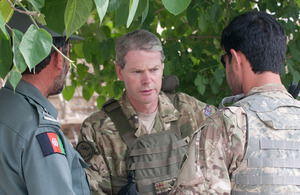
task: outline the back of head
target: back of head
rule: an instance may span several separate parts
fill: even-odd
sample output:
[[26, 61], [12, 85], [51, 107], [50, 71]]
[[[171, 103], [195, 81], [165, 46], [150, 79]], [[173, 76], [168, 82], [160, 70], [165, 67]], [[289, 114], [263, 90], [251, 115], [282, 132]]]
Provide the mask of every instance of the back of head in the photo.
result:
[[116, 42], [115, 48], [116, 52], [116, 63], [123, 69], [126, 63], [125, 61], [125, 57], [129, 50], [142, 50], [152, 52], [157, 51], [161, 53], [161, 60], [163, 63], [164, 59], [164, 55], [162, 46], [161, 42], [158, 37], [154, 34], [148, 31], [144, 30], [137, 30], [120, 37]]
[[266, 71], [270, 71], [280, 75], [282, 66], [285, 60], [286, 52], [286, 46], [287, 40], [285, 31], [279, 22], [272, 16], [266, 13], [261, 12], [257, 11], [252, 11], [241, 15], [233, 19], [229, 25], [223, 30], [221, 40], [221, 45], [230, 56], [230, 49], [233, 49], [237, 51], [240, 51], [244, 54], [251, 65], [254, 73], [262, 73]]

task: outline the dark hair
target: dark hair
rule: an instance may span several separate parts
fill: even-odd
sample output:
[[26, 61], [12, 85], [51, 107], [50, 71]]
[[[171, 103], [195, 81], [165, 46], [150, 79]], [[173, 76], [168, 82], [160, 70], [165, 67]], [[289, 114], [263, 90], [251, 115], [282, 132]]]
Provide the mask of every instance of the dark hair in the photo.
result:
[[[51, 57], [52, 56], [54, 52], [56, 52], [54, 48], [52, 46], [50, 54], [43, 60], [40, 63], [35, 66], [35, 71], [31, 70], [31, 72], [27, 66], [27, 69], [21, 74], [36, 74], [40, 72], [50, 63]], [[53, 41], [53, 45], [57, 47], [58, 48], [62, 48], [62, 53], [65, 55], [67, 55], [67, 50], [68, 40], [66, 40], [66, 37], [52, 37]]]
[[119, 38], [116, 42], [115, 48], [116, 52], [116, 62], [119, 66], [119, 67], [123, 69], [126, 63], [125, 61], [125, 57], [129, 50], [136, 50], [153, 51], [157, 51], [161, 53], [161, 62], [163, 62], [165, 57], [164, 58], [163, 48], [161, 42], [158, 37], [154, 34], [148, 31], [144, 30], [140, 29], [142, 30], [137, 30], [129, 33]]
[[221, 40], [221, 46], [229, 55], [231, 57], [230, 53], [230, 49], [242, 52], [250, 63], [252, 67], [252, 71], [255, 73], [261, 73], [265, 71], [270, 71], [274, 73], [280, 74], [282, 66], [285, 60], [286, 52], [286, 48], [287, 40], [285, 31], [279, 22], [272, 16], [266, 13], [261, 12], [257, 11], [252, 11], [243, 14], [233, 19], [229, 25], [223, 30]]

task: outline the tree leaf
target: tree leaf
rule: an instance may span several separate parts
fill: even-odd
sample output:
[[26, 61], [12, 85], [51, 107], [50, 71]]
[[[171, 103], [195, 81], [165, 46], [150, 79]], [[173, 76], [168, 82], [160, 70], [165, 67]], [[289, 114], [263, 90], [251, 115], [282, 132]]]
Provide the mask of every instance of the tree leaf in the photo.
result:
[[121, 4], [116, 11], [115, 22], [115, 26], [116, 28], [126, 24], [129, 12], [129, 0], [119, 0], [122, 1]]
[[143, 12], [142, 15], [142, 19], [141, 24], [143, 24], [148, 14], [149, 8], [149, 0], [145, 0], [147, 1], [146, 7]]
[[90, 86], [84, 85], [82, 87], [82, 94], [83, 98], [87, 101], [89, 101], [92, 96], [94, 92], [93, 88], [88, 87]]
[[7, 0], [4, 0], [0, 1], [0, 12], [5, 23], [9, 21], [10, 17], [13, 15], [14, 11], [11, 7]]
[[111, 12], [116, 10], [117, 9], [118, 9], [122, 2], [122, 0], [109, 0], [108, 11]]
[[64, 19], [66, 27], [66, 34], [67, 38], [70, 36], [84, 24], [85, 24], [88, 17], [89, 17], [93, 7], [93, 0], [68, 0], [68, 2], [65, 11]]
[[162, 2], [166, 9], [170, 12], [175, 15], [177, 15], [184, 11], [188, 6], [190, 4], [191, 0], [162, 0]]
[[136, 13], [139, 2], [139, 0], [130, 0], [130, 5], [131, 3], [129, 14], [127, 21], [126, 27], [128, 28], [132, 22], [134, 18], [135, 14]]
[[12, 47], [13, 53], [13, 60], [14, 64], [21, 73], [25, 71], [27, 67], [27, 65], [23, 56], [19, 48], [22, 38], [24, 34], [20, 31], [15, 29], [13, 29], [13, 49]]
[[94, 0], [94, 1], [96, 5], [97, 10], [100, 20], [100, 24], [101, 24], [105, 15], [106, 14], [109, 3], [109, 0]]
[[100, 95], [98, 96], [96, 102], [97, 100], [97, 106], [100, 110], [102, 106], [106, 101], [106, 98], [104, 96]]
[[199, 93], [203, 95], [204, 94], [206, 89], [206, 85], [208, 82], [208, 80], [207, 79], [203, 77], [198, 74], [196, 79], [195, 80], [195, 84], [197, 87]]
[[10, 72], [8, 79], [10, 83], [13, 87], [14, 91], [17, 85], [20, 81], [22, 77], [21, 72], [15, 68], [13, 68]]
[[217, 69], [214, 74], [214, 77], [218, 85], [221, 85], [225, 76], [225, 71], [221, 69]]
[[65, 100], [70, 101], [68, 100], [72, 99], [73, 96], [75, 92], [75, 87], [71, 85], [72, 86], [65, 86], [63, 90], [62, 94]]
[[45, 58], [48, 56], [51, 50], [52, 44], [52, 38], [51, 36], [46, 30], [42, 29], [38, 29], [33, 25], [31, 25], [26, 32], [23, 37], [19, 47], [22, 54], [30, 70], [34, 67]]
[[44, 7], [45, 3], [45, 1], [43, 0], [29, 0], [29, 1], [37, 11], [40, 11], [41, 8]]
[[3, 19], [2, 14], [0, 14], [0, 28], [2, 32], [3, 32], [6, 37], [6, 39], [10, 39], [10, 37], [5, 27], [5, 21]]
[[7, 37], [1, 30], [0, 37], [0, 78], [4, 79], [9, 71], [12, 64], [12, 54], [11, 43], [10, 39], [7, 39]]
[[45, 16], [46, 25], [52, 30], [60, 34], [63, 34], [64, 30], [65, 30], [64, 15], [67, 2], [66, 0], [53, 0], [49, 1], [49, 0], [45, 2], [45, 6], [42, 9], [42, 11]]

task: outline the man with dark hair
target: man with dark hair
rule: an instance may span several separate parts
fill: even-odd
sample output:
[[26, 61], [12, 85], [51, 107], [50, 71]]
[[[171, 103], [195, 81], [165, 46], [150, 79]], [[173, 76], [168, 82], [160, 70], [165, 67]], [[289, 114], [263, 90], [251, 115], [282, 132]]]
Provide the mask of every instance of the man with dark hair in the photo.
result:
[[222, 32], [221, 43], [225, 53], [221, 56], [221, 60], [226, 69], [227, 82], [234, 94], [245, 94], [244, 96], [239, 95], [240, 99], [231, 106], [219, 110], [206, 121], [204, 126], [195, 133], [190, 143], [187, 159], [177, 180], [175, 194], [237, 194], [242, 195], [251, 194], [300, 194], [300, 169], [299, 165], [300, 159], [299, 147], [300, 143], [300, 102], [296, 100], [287, 92], [280, 79], [281, 69], [285, 60], [287, 39], [284, 29], [276, 19], [267, 13], [252, 11], [236, 17]]
[[171, 94], [170, 98], [161, 90], [164, 65], [164, 57], [162, 45], [157, 36], [147, 30], [136, 30], [119, 38], [116, 43], [116, 60], [115, 65], [118, 78], [125, 83], [125, 91], [119, 101], [112, 99], [103, 105], [102, 110], [94, 113], [85, 120], [82, 125], [77, 149], [84, 158], [91, 166], [87, 171], [92, 193], [97, 194], [126, 194], [130, 189], [141, 194], [161, 194], [170, 192], [176, 178], [187, 148], [187, 143], [191, 134], [200, 127], [208, 116], [215, 111], [215, 107], [207, 105], [184, 93]]
[[[22, 75], [22, 79], [18, 84], [15, 91], [9, 81], [0, 90], [0, 179], [0, 195], [7, 195], [15, 194], [22, 195], [51, 195], [55, 194], [68, 195], [85, 195], [90, 194], [89, 186], [84, 169], [86, 165], [81, 157], [73, 148], [61, 130], [59, 122], [57, 120], [57, 111], [47, 99], [49, 96], [58, 94], [62, 91], [64, 83], [69, 67], [67, 60], [61, 54], [54, 50], [52, 50], [47, 58], [40, 63], [35, 67], [35, 71], [26, 70]], [[31, 19], [26, 15], [15, 12], [8, 24], [21, 31], [25, 32], [31, 23]], [[53, 36], [53, 44], [67, 57], [70, 48], [65, 36], [54, 36], [49, 29], [45, 29]], [[24, 23], [29, 24], [24, 28]]]

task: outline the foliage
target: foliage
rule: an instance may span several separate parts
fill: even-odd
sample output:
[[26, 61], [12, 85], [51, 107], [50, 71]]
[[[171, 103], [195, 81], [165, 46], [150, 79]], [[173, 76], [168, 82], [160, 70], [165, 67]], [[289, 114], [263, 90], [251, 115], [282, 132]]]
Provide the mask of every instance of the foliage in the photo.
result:
[[[67, 37], [74, 33], [84, 37], [84, 41], [72, 43], [70, 58], [76, 61], [77, 67], [71, 69], [71, 84], [66, 87], [63, 93], [66, 100], [71, 99], [76, 88], [81, 87], [83, 96], [87, 101], [96, 93], [99, 108], [107, 97], [119, 97], [124, 89], [123, 83], [118, 80], [115, 73], [114, 60], [115, 56], [114, 45], [117, 38], [131, 31], [142, 28], [156, 33], [162, 40], [166, 57], [164, 75], [176, 74], [181, 82], [178, 90], [189, 94], [201, 100], [210, 104], [218, 105], [222, 98], [231, 94], [230, 90], [226, 83], [226, 77], [224, 69], [219, 61], [219, 56], [223, 52], [220, 46], [220, 36], [223, 28], [237, 15], [255, 9], [272, 13], [282, 24], [286, 30], [289, 39], [286, 62], [283, 69], [282, 76], [283, 83], [287, 88], [291, 81], [300, 81], [300, 69], [298, 65], [300, 61], [300, 49], [299, 16], [300, 0], [282, 0], [274, 2], [267, 0], [205, 0], [151, 0], [50, 0], [30, 0], [23, 3], [31, 11], [39, 11], [44, 18], [44, 23], [55, 32], [62, 33], [65, 28]], [[9, 19], [9, 13], [13, 10], [9, 4], [10, 0], [0, 0], [0, 7], [1, 14], [0, 21], [1, 34], [0, 41], [0, 77], [4, 78], [8, 73], [12, 82], [17, 83], [24, 68], [24, 59], [29, 67], [34, 67], [28, 61], [31, 57], [25, 52], [26, 48], [22, 50], [20, 46], [29, 45], [33, 45], [38, 50], [46, 52], [45, 48], [41, 50], [39, 45], [26, 41], [26, 36], [15, 33], [16, 39], [13, 43], [15, 48], [11, 51], [11, 45], [4, 25]], [[45, 34], [36, 32], [40, 36], [41, 42], [48, 42]], [[14, 67], [9, 73], [12, 56], [14, 52]], [[40, 21], [43, 21], [43, 17], [37, 18], [33, 16]]]

